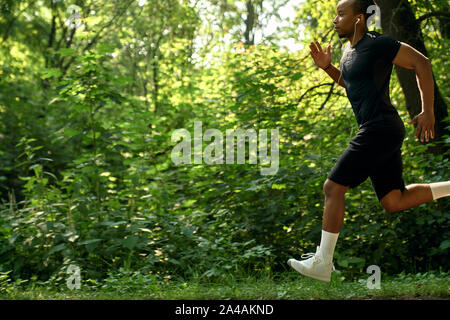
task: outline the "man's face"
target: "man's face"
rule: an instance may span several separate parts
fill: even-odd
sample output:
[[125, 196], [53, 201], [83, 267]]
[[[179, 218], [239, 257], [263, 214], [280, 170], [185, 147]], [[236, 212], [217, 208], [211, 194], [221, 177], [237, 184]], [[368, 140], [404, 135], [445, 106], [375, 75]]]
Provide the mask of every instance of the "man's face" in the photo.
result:
[[[335, 30], [340, 38], [348, 38], [353, 34], [355, 26], [358, 16], [355, 15], [353, 8], [353, 0], [341, 0], [338, 4], [336, 9], [337, 11], [337, 15], [333, 21], [334, 26]], [[358, 22], [362, 24], [362, 21]]]

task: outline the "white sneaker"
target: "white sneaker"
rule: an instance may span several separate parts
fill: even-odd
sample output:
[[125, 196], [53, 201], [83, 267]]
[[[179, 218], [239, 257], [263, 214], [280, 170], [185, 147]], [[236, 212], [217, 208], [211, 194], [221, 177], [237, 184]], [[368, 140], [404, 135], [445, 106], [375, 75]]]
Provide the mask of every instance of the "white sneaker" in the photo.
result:
[[312, 253], [302, 254], [301, 258], [306, 260], [299, 261], [295, 259], [290, 259], [287, 261], [288, 265], [301, 274], [308, 277], [321, 281], [330, 282], [331, 278], [331, 273], [334, 267], [331, 261], [328, 263], [326, 262], [320, 253], [319, 247], [317, 247], [316, 253]]

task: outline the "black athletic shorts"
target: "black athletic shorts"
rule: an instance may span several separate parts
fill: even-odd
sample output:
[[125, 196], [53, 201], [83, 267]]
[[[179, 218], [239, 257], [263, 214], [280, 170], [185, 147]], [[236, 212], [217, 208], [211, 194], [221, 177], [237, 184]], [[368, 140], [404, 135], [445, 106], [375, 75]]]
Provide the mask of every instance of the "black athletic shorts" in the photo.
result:
[[402, 164], [401, 149], [405, 134], [405, 128], [399, 116], [391, 122], [395, 125], [380, 126], [365, 128], [359, 130], [337, 162], [328, 176], [329, 179], [336, 183], [353, 188], [361, 184], [369, 177], [375, 190], [377, 197], [380, 200], [391, 191], [396, 189], [405, 190], [405, 185], [402, 176]]

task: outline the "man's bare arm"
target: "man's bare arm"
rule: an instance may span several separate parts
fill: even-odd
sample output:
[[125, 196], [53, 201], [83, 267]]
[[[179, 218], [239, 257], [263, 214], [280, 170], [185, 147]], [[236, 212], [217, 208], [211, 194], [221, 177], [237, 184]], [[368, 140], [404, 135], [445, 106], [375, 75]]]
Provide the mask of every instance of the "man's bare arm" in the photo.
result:
[[335, 67], [331, 64], [331, 45], [329, 44], [326, 49], [326, 51], [323, 50], [319, 42], [315, 41], [310, 43], [310, 54], [314, 61], [316, 65], [325, 71], [335, 82], [339, 81], [339, 85], [345, 88], [345, 83], [341, 76], [340, 70]]
[[417, 81], [421, 96], [422, 106], [422, 112], [409, 122], [409, 124], [417, 124], [415, 136], [417, 139], [420, 135], [420, 140], [428, 142], [430, 137], [432, 140], [435, 136], [434, 129], [435, 120], [434, 115], [434, 82], [430, 60], [417, 50], [405, 43], [402, 43], [399, 51], [393, 61], [393, 64], [408, 69], [415, 70]]
[[345, 83], [341, 75], [341, 71], [333, 65], [331, 63], [330, 66], [323, 70], [336, 82], [340, 81], [339, 82], [338, 84], [345, 88]]

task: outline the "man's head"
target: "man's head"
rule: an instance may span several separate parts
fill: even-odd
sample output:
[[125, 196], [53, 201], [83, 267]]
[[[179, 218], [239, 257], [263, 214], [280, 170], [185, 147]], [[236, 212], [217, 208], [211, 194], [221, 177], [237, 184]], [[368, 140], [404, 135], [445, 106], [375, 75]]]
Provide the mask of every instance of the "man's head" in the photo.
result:
[[333, 22], [335, 26], [335, 29], [338, 34], [340, 38], [350, 37], [354, 33], [355, 27], [360, 28], [367, 29], [366, 22], [368, 18], [372, 13], [367, 13], [367, 9], [372, 5], [376, 3], [372, 0], [341, 0], [338, 4], [336, 9], [337, 11], [337, 15]]
[[369, 7], [377, 4], [375, 2], [374, 0], [353, 0], [353, 9], [355, 13], [359, 14], [363, 14], [366, 22], [369, 16], [370, 17], [373, 13], [374, 12], [368, 13], [367, 12]]

